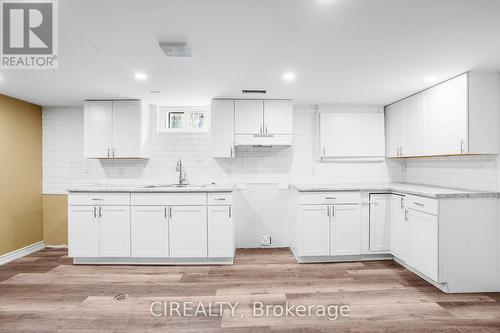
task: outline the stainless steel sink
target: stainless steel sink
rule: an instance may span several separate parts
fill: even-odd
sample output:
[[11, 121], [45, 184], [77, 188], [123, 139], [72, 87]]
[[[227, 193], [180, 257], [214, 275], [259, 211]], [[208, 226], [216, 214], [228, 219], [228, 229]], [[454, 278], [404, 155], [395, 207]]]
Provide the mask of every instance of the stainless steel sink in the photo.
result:
[[191, 187], [195, 188], [204, 187], [208, 186], [208, 184], [204, 184], [200, 185], [196, 184], [161, 184], [157, 185], [152, 185], [144, 186], [144, 188], [150, 188], [148, 189], [159, 188], [186, 188]]

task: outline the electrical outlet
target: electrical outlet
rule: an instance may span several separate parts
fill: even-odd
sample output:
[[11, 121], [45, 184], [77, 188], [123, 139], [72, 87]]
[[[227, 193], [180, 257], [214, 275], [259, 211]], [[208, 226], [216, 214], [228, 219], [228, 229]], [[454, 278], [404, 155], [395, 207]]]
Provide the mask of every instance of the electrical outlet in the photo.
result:
[[262, 235], [260, 239], [260, 246], [262, 247], [271, 246], [271, 236], [269, 235]]

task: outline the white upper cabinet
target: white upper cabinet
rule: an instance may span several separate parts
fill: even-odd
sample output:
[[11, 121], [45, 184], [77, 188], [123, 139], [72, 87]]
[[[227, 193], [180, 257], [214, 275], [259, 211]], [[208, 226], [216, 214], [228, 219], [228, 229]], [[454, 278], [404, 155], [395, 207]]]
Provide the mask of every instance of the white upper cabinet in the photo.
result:
[[144, 158], [146, 154], [146, 149], [148, 122], [148, 117], [147, 108], [141, 101], [135, 100], [125, 100], [121, 101], [89, 101], [85, 102], [84, 113], [84, 154], [86, 158]]
[[264, 100], [264, 134], [284, 134], [293, 135], [293, 108], [291, 100]]
[[263, 133], [263, 118], [264, 114], [263, 109], [263, 100], [235, 100], [235, 134], [244, 134], [259, 135]]
[[421, 93], [424, 119], [423, 134], [423, 155], [466, 154], [467, 128], [467, 75], [461, 75], [461, 76], [445, 82], [425, 91]]
[[140, 101], [113, 101], [113, 120], [112, 124], [113, 142], [113, 157], [128, 158], [141, 157], [144, 149], [142, 137], [143, 133], [142, 128], [142, 119], [143, 115]]
[[98, 101], [94, 102], [86, 102], [84, 109], [84, 148], [86, 158], [106, 158], [110, 157], [112, 153], [111, 151], [113, 144], [112, 130], [113, 118], [113, 103], [110, 101]]
[[400, 155], [403, 139], [403, 128], [404, 124], [402, 104], [398, 103], [387, 106], [385, 109], [386, 142], [386, 157], [399, 157]]
[[234, 158], [235, 156], [234, 142], [235, 110], [235, 100], [219, 100], [213, 99], [211, 106], [211, 118], [210, 141], [210, 156], [216, 158]]
[[339, 106], [326, 109], [320, 106], [320, 149], [322, 158], [369, 157], [382, 157], [385, 155], [384, 134], [384, 115], [377, 106]]
[[403, 108], [401, 117], [403, 121], [403, 127], [401, 133], [402, 140], [400, 150], [400, 156], [418, 156], [422, 148], [422, 138], [420, 134], [425, 126], [424, 121], [424, 116], [421, 111], [422, 103], [422, 98], [420, 94], [416, 94], [405, 99], [402, 104]]
[[249, 99], [213, 99], [212, 104], [211, 135], [211, 156], [215, 158], [231, 158], [235, 156], [235, 146], [284, 146], [291, 145], [293, 140], [293, 105], [291, 100], [271, 100]]
[[386, 107], [386, 157], [438, 156], [443, 155], [483, 154], [498, 154], [498, 132], [497, 128], [500, 105], [500, 77], [498, 73], [477, 73], [471, 72], [456, 77]]

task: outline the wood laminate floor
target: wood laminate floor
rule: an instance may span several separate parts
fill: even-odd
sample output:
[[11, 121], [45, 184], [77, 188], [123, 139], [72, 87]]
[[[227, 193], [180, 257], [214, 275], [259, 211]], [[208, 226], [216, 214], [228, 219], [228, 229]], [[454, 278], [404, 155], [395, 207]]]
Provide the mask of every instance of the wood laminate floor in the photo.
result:
[[[66, 250], [46, 249], [0, 267], [0, 332], [187, 332], [268, 332], [272, 331], [297, 332], [500, 332], [500, 294], [445, 294], [392, 261], [360, 262], [328, 264], [297, 264], [288, 249], [238, 250], [234, 266], [75, 266], [67, 256]], [[221, 312], [213, 309], [212, 316], [199, 315], [194, 317], [170, 316], [152, 317], [150, 310], [152, 302], [169, 302], [201, 302], [206, 312], [209, 305], [218, 302], [239, 302], [234, 317], [227, 307]], [[305, 317], [292, 316], [284, 317], [268, 316], [258, 317], [252, 316], [253, 302], [279, 306], [311, 306], [313, 315]], [[331, 305], [348, 305], [350, 310], [350, 315], [333, 320], [328, 317], [314, 314], [314, 309]], [[114, 300], [117, 294], [128, 294], [126, 300]]]

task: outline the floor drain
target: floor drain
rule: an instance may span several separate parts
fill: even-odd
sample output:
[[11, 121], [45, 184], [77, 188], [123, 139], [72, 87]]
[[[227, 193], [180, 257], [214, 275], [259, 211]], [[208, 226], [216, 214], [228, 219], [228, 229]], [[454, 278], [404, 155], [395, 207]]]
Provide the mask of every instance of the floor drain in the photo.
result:
[[127, 294], [119, 294], [113, 297], [115, 298], [112, 298], [116, 301], [124, 301], [128, 299], [129, 297], [129, 295]]

